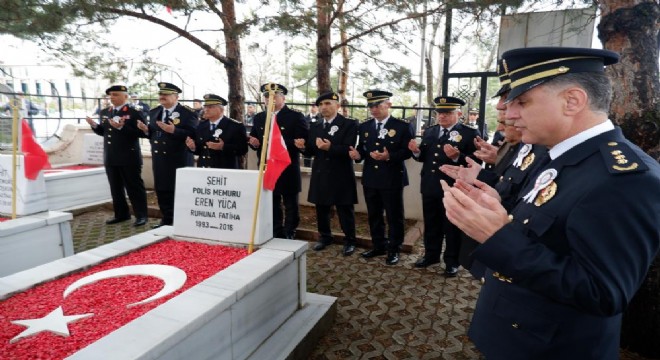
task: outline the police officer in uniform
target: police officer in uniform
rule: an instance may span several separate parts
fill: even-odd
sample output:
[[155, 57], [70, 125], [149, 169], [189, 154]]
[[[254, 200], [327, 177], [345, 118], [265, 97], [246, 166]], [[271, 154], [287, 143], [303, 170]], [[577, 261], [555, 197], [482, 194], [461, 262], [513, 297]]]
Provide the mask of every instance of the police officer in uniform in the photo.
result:
[[[269, 89], [274, 89], [274, 112], [291, 160], [290, 164], [282, 173], [278, 179], [273, 192], [273, 233], [275, 237], [293, 239], [300, 220], [298, 200], [301, 189], [300, 156], [300, 151], [295, 145], [295, 139], [307, 139], [308, 131], [304, 116], [301, 112], [289, 108], [285, 103], [288, 90], [283, 85], [272, 83], [262, 84], [260, 89], [264, 97], [264, 103], [268, 103]], [[264, 111], [255, 115], [248, 141], [250, 148], [257, 151], [258, 158], [263, 148], [263, 140], [266, 116], [266, 112]], [[284, 214], [281, 212], [284, 205]]]
[[[503, 129], [505, 142], [498, 150], [496, 156], [497, 160], [491, 169], [483, 169], [475, 162], [467, 158], [468, 166], [442, 165], [441, 171], [454, 179], [460, 179], [470, 184], [474, 184], [476, 179], [494, 188], [499, 196], [501, 203], [508, 212], [512, 209], [523, 186], [538, 163], [547, 153], [547, 147], [540, 145], [525, 144], [521, 142], [522, 133], [514, 127], [512, 121], [506, 121], [506, 107], [505, 103], [510, 87], [507, 75], [500, 75], [501, 87], [495, 97], [499, 98], [496, 108], [498, 112], [498, 122]], [[459, 258], [460, 264], [465, 268], [477, 279], [484, 279], [485, 267], [482, 263], [473, 260], [471, 253], [480, 244], [463, 233]], [[509, 149], [500, 157], [499, 151], [504, 148]], [[479, 157], [478, 150], [474, 155]]]
[[224, 116], [225, 107], [228, 102], [223, 98], [214, 94], [204, 95], [204, 113], [207, 120], [200, 122], [195, 131], [195, 138], [186, 138], [186, 144], [191, 151], [198, 156], [197, 167], [211, 168], [240, 169], [240, 157], [246, 154], [248, 150], [247, 139], [247, 133], [244, 125], [240, 122], [231, 118]]
[[158, 83], [159, 91], [159, 101], [160, 105], [152, 109], [149, 114], [150, 119], [148, 125], [138, 124], [139, 128], [143, 131], [143, 136], [149, 138], [151, 146], [153, 172], [155, 189], [162, 218], [160, 223], [154, 227], [173, 224], [174, 198], [176, 171], [179, 168], [193, 165], [193, 158], [186, 145], [186, 138], [194, 136], [198, 118], [192, 109], [179, 103], [178, 98], [182, 90], [174, 84], [163, 82]]
[[478, 299], [469, 335], [480, 351], [489, 359], [618, 359], [622, 313], [641, 284], [660, 246], [660, 164], [626, 139], [607, 117], [610, 105], [611, 86], [603, 67], [618, 62], [618, 54], [607, 50], [576, 48], [546, 47], [509, 50], [501, 56], [511, 79], [511, 90], [507, 99], [507, 119], [521, 130], [523, 143], [544, 145], [549, 148], [547, 162], [540, 158], [536, 173], [520, 193], [521, 197], [509, 214], [495, 199], [484, 195], [484, 189], [475, 186], [463, 190], [445, 185], [445, 205], [449, 219], [480, 244], [472, 255], [489, 268]]
[[89, 117], [86, 120], [96, 134], [104, 137], [104, 163], [113, 201], [114, 217], [107, 220], [105, 224], [114, 224], [131, 219], [128, 205], [125, 198], [127, 193], [130, 200], [136, 220], [133, 225], [138, 226], [146, 225], [147, 219], [147, 203], [144, 183], [141, 177], [142, 163], [142, 158], [139, 140], [141, 132], [138, 128], [138, 123], [143, 124], [143, 114], [129, 105], [127, 89], [125, 85], [113, 85], [106, 90], [106, 95], [110, 95], [110, 106], [99, 111], [100, 124]]
[[353, 161], [349, 155], [350, 148], [355, 145], [357, 138], [357, 120], [346, 118], [338, 113], [340, 106], [338, 93], [330, 92], [317, 97], [315, 104], [320, 108], [319, 120], [311, 124], [309, 136], [307, 141], [302, 139], [296, 140], [296, 145], [309, 157], [314, 157], [308, 196], [308, 201], [315, 204], [318, 228], [320, 239], [314, 247], [315, 251], [323, 250], [333, 242], [330, 224], [330, 216], [331, 206], [335, 206], [341, 227], [345, 235], [343, 252], [343, 256], [350, 256], [355, 250], [356, 236], [354, 206], [357, 202], [357, 193]]
[[[388, 254], [385, 261], [386, 265], [396, 265], [400, 259], [400, 248], [403, 242], [404, 232], [404, 218], [403, 187], [409, 185], [404, 161], [412, 156], [408, 148], [408, 144], [413, 137], [409, 123], [397, 118], [390, 116], [389, 110], [392, 105], [390, 99], [392, 92], [380, 90], [371, 90], [364, 93], [372, 118], [360, 124], [358, 131], [359, 139], [356, 148], [351, 147], [349, 153], [352, 159], [358, 162], [364, 161], [362, 176], [363, 190], [368, 213], [368, 218], [373, 248], [361, 254], [365, 259]], [[386, 238], [383, 212], [385, 212], [388, 226], [388, 233]]]
[[446, 243], [443, 258], [445, 265], [444, 276], [453, 277], [457, 275], [459, 263], [458, 259], [461, 240], [461, 233], [459, 229], [449, 222], [446, 218], [442, 201], [443, 193], [439, 183], [440, 179], [444, 179], [453, 183], [452, 179], [448, 177], [440, 171], [440, 166], [444, 164], [467, 165], [466, 158], [470, 157], [475, 158], [473, 154], [476, 150], [475, 141], [478, 135], [477, 130], [457, 122], [461, 114], [460, 107], [466, 105], [463, 100], [453, 97], [436, 97], [434, 101], [437, 124], [426, 129], [423, 134], [421, 144], [417, 144], [415, 140], [409, 141], [409, 148], [415, 160], [422, 162], [420, 191], [422, 195], [422, 199], [424, 222], [424, 239], [425, 255], [415, 263], [415, 267], [422, 268], [439, 262], [443, 239]]

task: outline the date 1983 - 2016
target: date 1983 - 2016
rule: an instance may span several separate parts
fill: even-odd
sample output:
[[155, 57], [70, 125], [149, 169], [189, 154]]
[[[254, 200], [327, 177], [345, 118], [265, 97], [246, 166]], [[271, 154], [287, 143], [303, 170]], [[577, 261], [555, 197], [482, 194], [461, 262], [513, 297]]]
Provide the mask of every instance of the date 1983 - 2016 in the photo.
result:
[[195, 225], [200, 228], [207, 228], [216, 229], [220, 230], [233, 231], [233, 225], [231, 224], [225, 224], [221, 223], [216, 225], [211, 223], [207, 221], [195, 221]]

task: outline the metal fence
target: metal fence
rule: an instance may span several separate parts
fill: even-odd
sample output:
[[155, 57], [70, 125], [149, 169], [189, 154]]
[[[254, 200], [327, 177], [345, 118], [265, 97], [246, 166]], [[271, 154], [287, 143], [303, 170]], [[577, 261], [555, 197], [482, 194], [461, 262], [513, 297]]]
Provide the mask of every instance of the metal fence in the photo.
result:
[[[21, 97], [33, 105], [36, 110], [25, 112], [21, 114], [29, 123], [37, 140], [42, 143], [58, 137], [65, 125], [70, 124], [84, 124], [87, 116], [94, 117], [98, 114], [98, 110], [108, 105], [105, 98], [99, 98], [47, 95], [25, 94], [7, 91], [0, 91], [0, 131], [3, 136], [11, 133], [11, 120], [12, 116], [9, 104], [10, 100]], [[369, 117], [368, 109], [362, 104], [348, 104], [343, 109], [348, 116], [363, 121]], [[392, 111], [393, 116], [411, 121], [416, 129], [416, 109], [411, 107], [393, 106]], [[312, 104], [291, 102], [287, 105], [308, 115]], [[420, 108], [423, 125], [427, 124], [429, 119], [434, 119], [433, 108]], [[152, 108], [158, 105], [158, 99], [140, 99]], [[244, 106], [254, 105], [259, 113], [264, 103], [249, 101]], [[181, 103], [192, 106], [193, 100], [181, 99]], [[0, 143], [6, 144], [3, 139]], [[246, 123], [248, 127], [252, 124]]]

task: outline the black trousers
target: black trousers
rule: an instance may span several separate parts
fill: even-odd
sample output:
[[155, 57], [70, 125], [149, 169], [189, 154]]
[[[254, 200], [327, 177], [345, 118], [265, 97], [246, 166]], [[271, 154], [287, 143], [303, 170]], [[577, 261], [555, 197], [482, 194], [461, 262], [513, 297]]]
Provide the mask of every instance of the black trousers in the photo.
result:
[[459, 254], [461, 242], [461, 231], [447, 219], [444, 206], [442, 200], [442, 196], [430, 196], [422, 194], [424, 226], [424, 236], [425, 256], [434, 259], [439, 259], [442, 249], [443, 238], [445, 241], [445, 250], [443, 256], [444, 263], [448, 266], [459, 266]]
[[[300, 221], [298, 202], [299, 194], [284, 194], [275, 190], [273, 193], [273, 236], [279, 238], [293, 238]], [[284, 206], [284, 212], [282, 209]]]
[[[354, 245], [356, 241], [356, 235], [354, 205], [350, 204], [351, 205], [335, 205], [341, 228], [345, 236], [344, 238], [345, 244], [349, 244]], [[331, 211], [332, 205], [325, 205], [315, 204], [317, 220], [317, 225], [320, 236], [319, 241], [329, 245], [334, 241], [331, 232]]]
[[110, 187], [112, 197], [113, 201], [114, 215], [116, 219], [130, 218], [130, 213], [126, 198], [127, 193], [133, 208], [133, 212], [136, 218], [147, 218], [147, 207], [146, 192], [144, 183], [141, 177], [141, 165], [133, 165], [131, 166], [106, 166], [105, 168]]
[[174, 200], [174, 191], [170, 190], [156, 190], [158, 202], [162, 217], [161, 222], [164, 225], [173, 225]]
[[[380, 189], [363, 187], [364, 196], [367, 207], [370, 232], [374, 249], [386, 249], [390, 251], [399, 251], [403, 242], [404, 234], [404, 216], [403, 193], [403, 187], [394, 189]], [[388, 235], [386, 239], [385, 235], [385, 225], [383, 215], [384, 211], [388, 226]]]

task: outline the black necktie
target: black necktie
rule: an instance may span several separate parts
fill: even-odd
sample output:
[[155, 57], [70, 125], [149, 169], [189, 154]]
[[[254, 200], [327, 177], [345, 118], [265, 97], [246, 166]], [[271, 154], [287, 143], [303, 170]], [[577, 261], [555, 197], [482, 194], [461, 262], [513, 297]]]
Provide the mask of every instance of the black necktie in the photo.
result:
[[381, 122], [377, 122], [377, 131], [380, 135], [380, 129], [381, 131], [382, 124]]
[[165, 110], [165, 122], [169, 122], [167, 121], [171, 118], [170, 117], [171, 114], [169, 110]]
[[216, 129], [216, 125], [215, 123], [211, 123], [211, 132], [215, 132], [213, 131]]
[[448, 134], [449, 130], [445, 128], [442, 129], [442, 135], [441, 133], [440, 139], [443, 139], [448, 136]]
[[325, 121], [324, 125], [324, 129], [327, 133], [328, 132], [330, 127], [330, 123], [327, 121]]

